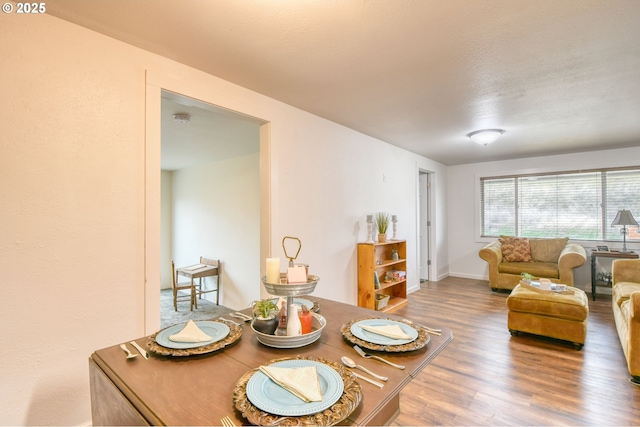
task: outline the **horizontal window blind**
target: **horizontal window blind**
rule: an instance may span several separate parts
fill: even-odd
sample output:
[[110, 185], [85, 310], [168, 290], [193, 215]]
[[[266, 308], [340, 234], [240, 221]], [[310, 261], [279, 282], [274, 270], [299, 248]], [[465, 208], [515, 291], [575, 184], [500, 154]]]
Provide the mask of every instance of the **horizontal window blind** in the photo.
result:
[[[611, 227], [611, 223], [620, 209], [629, 209], [636, 218], [640, 220], [640, 167], [620, 169], [606, 169], [583, 171], [560, 172], [548, 174], [534, 174], [480, 178], [481, 211], [480, 216], [482, 235], [488, 237], [496, 237], [502, 235], [513, 235], [527, 237], [567, 237], [583, 240], [621, 240], [620, 227]], [[640, 234], [635, 227], [630, 227], [627, 240], [640, 240]]]

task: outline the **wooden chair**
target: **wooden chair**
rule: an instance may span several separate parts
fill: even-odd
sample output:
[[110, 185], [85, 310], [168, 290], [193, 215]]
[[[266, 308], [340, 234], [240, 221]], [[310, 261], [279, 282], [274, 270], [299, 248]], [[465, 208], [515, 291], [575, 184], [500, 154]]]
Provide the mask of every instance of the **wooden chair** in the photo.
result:
[[205, 258], [201, 256], [200, 259], [200, 264], [211, 266], [215, 267], [213, 274], [209, 274], [205, 277], [215, 277], [216, 284], [214, 289], [206, 290], [202, 291], [202, 278], [200, 278], [196, 292], [197, 297], [201, 299], [202, 294], [206, 294], [212, 292], [216, 292], [216, 304], [219, 305], [219, 301], [221, 286], [221, 264], [219, 260], [214, 260]]
[[177, 301], [186, 301], [186, 296], [179, 296], [177, 291], [189, 289], [190, 310], [193, 311], [193, 307], [197, 308], [196, 292], [195, 287], [191, 281], [187, 282], [178, 282], [178, 277], [175, 270], [175, 265], [172, 259], [172, 278], [173, 292], [174, 310], [177, 311]]

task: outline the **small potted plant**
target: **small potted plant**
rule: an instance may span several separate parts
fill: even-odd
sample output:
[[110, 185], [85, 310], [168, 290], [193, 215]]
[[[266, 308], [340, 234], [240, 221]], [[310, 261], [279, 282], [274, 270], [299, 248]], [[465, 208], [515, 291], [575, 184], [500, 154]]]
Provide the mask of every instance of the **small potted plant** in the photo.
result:
[[521, 275], [521, 280], [526, 283], [531, 283], [531, 282], [534, 278], [534, 276], [529, 273], [525, 272], [522, 272]]
[[375, 220], [378, 233], [378, 242], [383, 243], [381, 242], [386, 242], [386, 232], [388, 227], [389, 221], [389, 214], [385, 212], [378, 212], [375, 216]]
[[276, 303], [271, 299], [264, 299], [253, 302], [253, 318], [252, 325], [255, 330], [262, 333], [270, 335], [274, 334], [278, 326], [279, 320], [277, 316], [279, 309]]

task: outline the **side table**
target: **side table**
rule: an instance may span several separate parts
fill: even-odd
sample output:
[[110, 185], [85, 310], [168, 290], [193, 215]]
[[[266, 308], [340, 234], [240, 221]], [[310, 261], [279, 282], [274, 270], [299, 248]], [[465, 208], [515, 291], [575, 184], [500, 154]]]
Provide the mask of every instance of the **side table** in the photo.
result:
[[598, 257], [607, 258], [619, 258], [634, 259], [639, 258], [639, 254], [632, 252], [606, 251], [591, 251], [591, 274], [592, 296], [593, 301], [597, 300], [596, 299], [596, 286], [608, 286], [606, 285], [601, 285], [597, 284], [596, 275], [596, 260]]

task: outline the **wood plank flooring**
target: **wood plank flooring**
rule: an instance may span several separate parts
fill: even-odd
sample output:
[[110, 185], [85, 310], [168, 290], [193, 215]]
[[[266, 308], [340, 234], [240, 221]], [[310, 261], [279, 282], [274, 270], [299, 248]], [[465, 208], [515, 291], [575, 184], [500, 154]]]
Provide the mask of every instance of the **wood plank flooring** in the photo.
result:
[[392, 425], [399, 426], [434, 425], [640, 425], [640, 388], [630, 383], [626, 363], [613, 320], [610, 295], [598, 295], [597, 301], [589, 301], [588, 331], [584, 348], [577, 352], [570, 343], [524, 334], [512, 338], [507, 328], [506, 292], [491, 292], [486, 281], [450, 277], [438, 282], [424, 282], [419, 291], [411, 294], [409, 306], [393, 313], [433, 327], [446, 326], [453, 330], [454, 340], [401, 393], [401, 413]]

